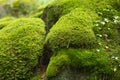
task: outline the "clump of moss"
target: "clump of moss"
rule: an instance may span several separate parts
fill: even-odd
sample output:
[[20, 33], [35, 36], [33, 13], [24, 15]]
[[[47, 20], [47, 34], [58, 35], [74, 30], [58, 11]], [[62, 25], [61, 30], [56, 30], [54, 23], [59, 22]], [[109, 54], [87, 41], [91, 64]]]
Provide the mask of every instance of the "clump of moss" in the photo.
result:
[[1, 19], [0, 20], [0, 29], [1, 29], [11, 23], [14, 19], [13, 17], [5, 17]]
[[46, 27], [47, 25], [46, 30], [49, 31], [49, 30], [57, 21], [61, 16], [68, 13], [72, 10], [73, 10], [78, 7], [84, 5], [81, 3], [85, 2], [81, 0], [52, 0], [46, 7], [43, 12], [43, 16], [42, 17], [45, 22], [46, 22]]
[[42, 55], [41, 50], [42, 52], [44, 38], [45, 34], [45, 32], [44, 27], [45, 27], [44, 23], [41, 19], [29, 18], [23, 18], [16, 20], [4, 28], [0, 31], [0, 62], [1, 66], [0, 67], [0, 79], [3, 80], [7, 80], [22, 79], [29, 80], [32, 74], [32, 70], [36, 65], [38, 62], [38, 57]]
[[84, 10], [80, 8], [73, 10], [72, 12], [60, 18], [58, 22], [51, 28], [49, 33], [48, 34], [46, 38], [46, 44], [49, 44], [52, 49], [58, 48], [57, 49], [65, 47], [64, 48], [74, 47], [79, 48], [90, 48], [94, 47], [96, 42], [96, 38], [92, 29], [93, 25], [92, 21], [93, 19], [89, 14], [87, 11], [88, 10]]
[[77, 69], [85, 69], [85, 71], [88, 71], [86, 72], [93, 74], [91, 73], [96, 73], [96, 75], [99, 74], [104, 73], [111, 74], [112, 72], [112, 67], [113, 69], [112, 62], [110, 59], [108, 54], [106, 53], [102, 53], [104, 52], [99, 53], [94, 50], [90, 50], [82, 49], [83, 50], [75, 49], [63, 49], [59, 51], [58, 51], [56, 56], [53, 56], [50, 60], [50, 62], [47, 69], [46, 74], [48, 78], [50, 78], [57, 75], [58, 74], [63, 70], [61, 69], [66, 69], [63, 67], [70, 66]]

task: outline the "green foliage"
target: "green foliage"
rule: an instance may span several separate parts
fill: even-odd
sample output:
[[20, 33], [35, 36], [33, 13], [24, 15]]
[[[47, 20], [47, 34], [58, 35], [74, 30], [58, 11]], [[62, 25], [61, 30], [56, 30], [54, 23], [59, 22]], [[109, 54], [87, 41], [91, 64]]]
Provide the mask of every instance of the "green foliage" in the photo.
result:
[[0, 29], [1, 29], [11, 23], [14, 19], [13, 17], [5, 17], [1, 19], [0, 20]]
[[80, 69], [78, 68], [84, 69], [89, 73], [94, 74], [92, 73], [96, 73], [96, 75], [101, 73], [105, 73], [110, 74], [112, 73], [112, 67], [113, 69], [112, 62], [113, 61], [110, 61], [109, 55], [105, 53], [101, 52], [102, 53], [99, 53], [93, 50], [94, 51], [90, 50], [82, 49], [83, 50], [75, 49], [63, 49], [59, 51], [58, 51], [56, 56], [53, 56], [50, 60], [50, 62], [47, 69], [46, 74], [48, 78], [55, 76], [59, 73], [61, 72], [62, 68], [66, 69], [63, 67], [68, 66], [72, 66], [74, 68]]
[[[92, 23], [93, 17], [92, 18], [90, 14], [89, 16], [90, 11], [89, 14], [87, 10], [84, 10], [80, 8], [73, 10], [72, 12], [60, 18], [58, 22], [51, 28], [49, 33], [48, 34], [46, 38], [46, 44], [49, 44], [52, 49], [56, 49], [57, 47], [57, 49], [65, 47], [64, 48], [74, 47], [81, 48], [91, 48], [95, 46], [96, 38], [92, 29], [93, 25]], [[94, 14], [94, 13], [91, 12], [91, 14], [95, 15]]]
[[17, 20], [16, 20], [4, 28], [0, 31], [0, 66], [0, 80], [13, 80], [17, 79], [22, 80], [27, 80], [31, 77], [32, 71], [32, 70], [36, 65], [38, 62], [38, 57], [42, 55], [41, 51], [42, 51], [43, 46], [43, 42], [45, 34], [44, 26], [45, 26], [43, 21], [41, 19], [29, 18], [22, 18]]

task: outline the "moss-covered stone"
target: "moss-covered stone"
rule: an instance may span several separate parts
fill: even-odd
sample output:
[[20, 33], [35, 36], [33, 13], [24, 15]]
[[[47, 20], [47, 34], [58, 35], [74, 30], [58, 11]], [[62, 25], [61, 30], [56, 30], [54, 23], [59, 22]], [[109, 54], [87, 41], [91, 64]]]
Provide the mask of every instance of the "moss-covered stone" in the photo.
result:
[[59, 48], [63, 48], [63, 47], [67, 48], [71, 47], [84, 48], [91, 48], [95, 46], [96, 38], [92, 29], [93, 25], [92, 22], [93, 18], [88, 14], [87, 10], [84, 10], [80, 8], [73, 10], [72, 12], [60, 18], [58, 22], [51, 28], [49, 33], [48, 34], [46, 38], [46, 44], [49, 44], [52, 49]]
[[72, 10], [73, 10], [78, 7], [84, 5], [81, 3], [85, 2], [82, 0], [51, 0], [51, 1], [46, 7], [44, 10], [42, 18], [43, 18], [43, 19], [46, 23], [46, 30], [49, 31], [49, 30], [57, 21], [61, 16], [68, 13]]
[[[112, 72], [112, 67], [113, 69], [112, 62], [110, 59], [108, 54], [104, 53], [100, 52], [102, 53], [95, 52], [97, 51], [91, 50], [87, 50], [81, 49], [83, 50], [75, 49], [65, 49], [58, 51], [56, 56], [53, 56], [50, 60], [50, 62], [47, 69], [46, 74], [48, 78], [50, 78], [56, 76], [62, 72], [62, 70], [65, 71], [63, 70], [67, 68], [66, 66], [72, 67], [74, 69], [80, 69], [81, 73], [83, 71], [88, 73], [90, 76], [90, 73], [93, 74], [95, 73], [96, 75], [102, 73], [111, 74]], [[73, 77], [75, 76], [70, 76]], [[77, 80], [79, 79], [74, 79]], [[99, 57], [98, 55], [99, 54]]]
[[1, 29], [11, 23], [14, 19], [13, 17], [5, 17], [1, 19], [0, 20], [0, 29]]
[[29, 18], [22, 18], [17, 20], [16, 20], [4, 28], [0, 31], [0, 66], [0, 79], [2, 80], [6, 80], [23, 79], [27, 80], [30, 79], [32, 73], [32, 69], [35, 67], [38, 62], [38, 57], [42, 55], [41, 50], [42, 52], [44, 38], [45, 34], [45, 32], [44, 27], [45, 27], [44, 23], [41, 19]]

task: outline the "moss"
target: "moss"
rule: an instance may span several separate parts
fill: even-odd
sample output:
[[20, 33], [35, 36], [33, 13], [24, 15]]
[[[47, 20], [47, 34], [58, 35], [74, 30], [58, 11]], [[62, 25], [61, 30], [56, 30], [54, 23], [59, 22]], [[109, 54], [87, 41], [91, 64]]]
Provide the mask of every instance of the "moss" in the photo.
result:
[[91, 73], [91, 74], [95, 73], [96, 75], [99, 74], [103, 73], [110, 74], [112, 73], [112, 69], [110, 68], [113, 68], [112, 64], [112, 60], [110, 60], [109, 55], [102, 52], [100, 53], [95, 52], [97, 51], [92, 50], [80, 49], [82, 50], [76, 49], [63, 49], [59, 51], [58, 51], [56, 56], [53, 56], [50, 60], [50, 62], [47, 69], [46, 74], [48, 78], [50, 78], [54, 76], [56, 76], [61, 73], [62, 70], [67, 69], [63, 67], [69, 66], [73, 67], [75, 69], [80, 69], [82, 73], [82, 70], [88, 72], [86, 73]]
[[11, 23], [14, 19], [15, 18], [9, 17], [5, 17], [1, 19], [0, 20], [0, 29], [1, 29]]
[[58, 56], [53, 56], [50, 60], [50, 62], [47, 68], [46, 75], [47, 77], [51, 77], [56, 76], [59, 71], [60, 67], [64, 66], [65, 65], [70, 64], [70, 61], [67, 55], [65, 54], [61, 55], [61, 54], [56, 55]]
[[5, 79], [3, 80], [23, 79], [27, 80], [31, 77], [32, 73], [32, 69], [35, 67], [38, 62], [38, 57], [42, 55], [41, 50], [42, 52], [44, 38], [45, 34], [44, 26], [45, 26], [43, 21], [41, 19], [31, 18], [22, 18], [17, 20], [16, 20], [4, 28], [0, 31], [0, 64], [1, 64], [0, 69], [0, 78], [1, 80]]
[[119, 14], [114, 8], [111, 4], [114, 4], [110, 2], [114, 0], [100, 0], [102, 1], [98, 0], [89, 0], [88, 3], [88, 5], [85, 5], [92, 10], [93, 10], [100, 16], [104, 18], [104, 17], [107, 18], [112, 19], [112, 17]]
[[46, 29], [48, 32], [49, 30], [57, 21], [61, 16], [68, 13], [72, 10], [73, 10], [78, 7], [84, 5], [81, 3], [85, 2], [81, 0], [51, 0], [51, 1], [46, 7], [44, 10], [43, 15], [43, 17], [42, 17], [44, 21], [45, 21], [47, 26]]
[[43, 11], [39, 12], [38, 12], [29, 16], [32, 18], [41, 18], [41, 17], [43, 13]]
[[93, 26], [92, 21], [92, 17], [88, 14], [86, 10], [81, 10], [83, 9], [80, 8], [76, 9], [70, 13], [60, 18], [58, 22], [51, 28], [49, 33], [48, 34], [46, 38], [46, 44], [49, 44], [52, 49], [56, 49], [57, 47], [57, 49], [65, 47], [66, 48], [72, 47], [83, 48], [91, 48], [95, 46], [96, 38], [92, 29]]

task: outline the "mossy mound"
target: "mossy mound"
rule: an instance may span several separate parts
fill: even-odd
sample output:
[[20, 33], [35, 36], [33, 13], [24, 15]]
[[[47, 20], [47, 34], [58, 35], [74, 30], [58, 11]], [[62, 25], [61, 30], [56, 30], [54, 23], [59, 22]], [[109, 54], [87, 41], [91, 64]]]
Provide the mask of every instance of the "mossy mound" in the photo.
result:
[[[90, 74], [94, 74], [95, 73], [97, 75], [103, 73], [111, 74], [112, 72], [112, 67], [113, 69], [112, 62], [112, 61], [109, 56], [108, 53], [100, 52], [100, 53], [95, 50], [91, 50], [81, 49], [82, 50], [76, 49], [63, 49], [57, 52], [57, 55], [56, 55], [52, 57], [51, 56], [50, 62], [47, 69], [46, 74], [48, 78], [50, 78], [56, 76], [67, 68], [67, 66], [72, 67], [74, 69], [79, 69], [82, 73], [82, 71], [87, 72], [90, 76]], [[72, 75], [71, 77], [73, 77]]]
[[52, 49], [58, 48], [57, 49], [65, 47], [64, 48], [74, 47], [79, 48], [90, 48], [94, 47], [96, 42], [96, 38], [92, 29], [93, 25], [92, 20], [94, 19], [89, 15], [90, 11], [88, 14], [87, 10], [84, 10], [80, 8], [73, 10], [72, 12], [60, 18], [58, 22], [51, 28], [49, 33], [48, 34], [46, 38], [46, 44], [49, 44]]
[[5, 17], [1, 19], [0, 20], [0, 29], [1, 29], [11, 23], [14, 19], [13, 17]]
[[32, 70], [36, 65], [38, 62], [38, 57], [42, 55], [41, 50], [42, 52], [44, 38], [45, 34], [45, 32], [44, 27], [45, 27], [44, 23], [41, 19], [29, 18], [22, 18], [15, 21], [4, 28], [0, 31], [0, 66], [0, 80], [12, 80], [16, 79], [23, 80], [29, 80], [32, 74]]
[[52, 0], [46, 7], [43, 12], [43, 16], [42, 17], [43, 19], [46, 23], [46, 30], [49, 31], [49, 30], [57, 21], [61, 16], [68, 13], [72, 10], [73, 10], [78, 7], [81, 6], [82, 6], [83, 1], [81, 0]]

